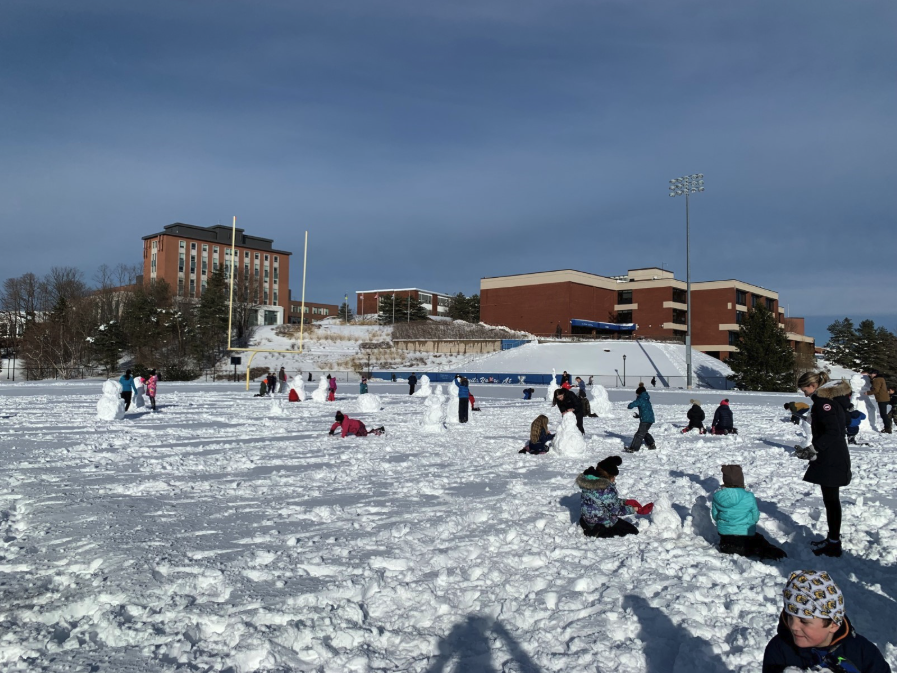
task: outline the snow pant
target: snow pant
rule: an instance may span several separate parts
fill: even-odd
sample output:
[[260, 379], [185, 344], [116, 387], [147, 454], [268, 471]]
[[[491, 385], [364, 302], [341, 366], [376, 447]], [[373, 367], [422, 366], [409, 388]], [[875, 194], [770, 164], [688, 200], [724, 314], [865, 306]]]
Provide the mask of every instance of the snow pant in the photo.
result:
[[574, 408], [574, 413], [576, 420], [577, 427], [582, 434], [585, 434], [583, 423], [583, 418], [584, 418], [582, 410], [575, 410]]
[[620, 537], [632, 534], [638, 534], [638, 528], [622, 518], [618, 519], [614, 525], [609, 527], [601, 524], [589, 525], [581, 516], [579, 523], [586, 536], [591, 537], [609, 538], [612, 537]]
[[682, 432], [685, 433], [689, 432], [691, 429], [697, 429], [702, 434], [706, 433], [704, 428], [703, 423], [696, 421], [690, 421], [689, 424]]
[[468, 423], [469, 398], [459, 398], [459, 423]]
[[365, 425], [364, 424], [359, 422], [359, 428], [354, 434], [358, 437], [366, 437], [368, 434], [368, 430], [367, 430]]
[[734, 428], [725, 428], [713, 427], [710, 434], [716, 435], [720, 435], [737, 434], [737, 429], [733, 427]]
[[796, 413], [792, 413], [791, 418], [791, 422], [794, 424], [800, 424], [801, 421], [805, 419], [805, 415], [810, 411], [807, 409]]
[[755, 556], [760, 558], [778, 560], [787, 556], [784, 551], [773, 545], [760, 534], [759, 532], [752, 536], [730, 535], [720, 535], [719, 551], [724, 554], [735, 554], [748, 557]]
[[125, 402], [125, 412], [129, 409], [131, 402], [132, 394], [129, 390], [121, 393], [121, 397]]
[[653, 423], [640, 422], [637, 431], [634, 436], [629, 448], [630, 452], [639, 451], [644, 441], [650, 449], [655, 447], [655, 441], [653, 436], [648, 432]]
[[842, 509], [839, 496], [839, 487], [821, 486], [821, 490], [823, 501], [825, 508], [828, 527], [828, 538], [832, 540], [839, 540], [842, 518]]
[[151, 404], [151, 408], [154, 412], [156, 409], [156, 403], [155, 396], [151, 395], [148, 395]]
[[591, 409], [589, 400], [586, 397], [581, 398], [582, 413], [583, 417], [592, 417], [593, 415]]
[[335, 392], [331, 389], [328, 394], [328, 401], [335, 401]]
[[413, 395], [415, 390], [415, 384], [411, 383], [413, 384], [409, 384], [409, 395]]
[[884, 430], [887, 432], [891, 432], [892, 430], [891, 418], [889, 417], [887, 409], [889, 402], [878, 402], [878, 407], [884, 426]]
[[279, 389], [278, 393], [282, 393], [286, 392], [287, 386], [287, 381], [283, 380], [280, 381]]

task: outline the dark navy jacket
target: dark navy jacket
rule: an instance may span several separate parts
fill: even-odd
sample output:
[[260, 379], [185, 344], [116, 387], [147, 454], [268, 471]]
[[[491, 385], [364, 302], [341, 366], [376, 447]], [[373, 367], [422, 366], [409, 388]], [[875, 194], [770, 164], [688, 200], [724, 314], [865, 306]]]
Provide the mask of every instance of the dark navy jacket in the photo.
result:
[[[811, 669], [818, 666], [823, 667], [828, 663], [836, 663], [840, 659], [846, 659], [860, 673], [891, 673], [891, 669], [876, 646], [868, 640], [855, 632], [848, 619], [836, 633], [832, 645], [825, 649], [800, 648], [795, 645], [789, 629], [780, 617], [777, 634], [767, 645], [764, 655], [762, 673], [782, 673], [787, 667], [796, 667], [802, 669]], [[853, 671], [842, 661], [841, 665], [845, 671]], [[838, 670], [830, 665], [824, 670]]]
[[731, 410], [728, 405], [721, 404], [716, 410], [713, 418], [712, 427], [721, 429], [732, 430], [733, 428], [733, 415]]

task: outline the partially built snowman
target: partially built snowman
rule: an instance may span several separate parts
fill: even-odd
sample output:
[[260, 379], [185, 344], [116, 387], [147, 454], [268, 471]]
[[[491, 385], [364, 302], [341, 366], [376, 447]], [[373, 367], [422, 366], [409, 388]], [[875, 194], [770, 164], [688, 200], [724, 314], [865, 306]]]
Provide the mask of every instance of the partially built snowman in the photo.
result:
[[460, 424], [459, 413], [459, 388], [453, 383], [447, 385], [448, 391], [447, 400], [445, 406], [445, 422], [448, 424]]
[[117, 380], [110, 379], [104, 382], [102, 396], [97, 404], [97, 419], [107, 421], [124, 419], [125, 414], [125, 403], [121, 396], [122, 390], [121, 384]]
[[438, 433], [445, 432], [446, 428], [446, 410], [444, 405], [445, 399], [441, 385], [436, 385], [435, 392], [428, 396], [425, 403], [424, 417], [421, 426], [421, 431], [429, 433]]
[[431, 383], [430, 379], [427, 374], [423, 374], [419, 380], [420, 387], [413, 393], [413, 396], [420, 397], [428, 397], [432, 394]]
[[359, 394], [357, 398], [358, 410], [362, 412], [367, 412], [367, 413], [380, 411], [382, 407], [381, 398], [377, 395], [369, 393]]
[[307, 396], [306, 394], [305, 385], [302, 374], [300, 374], [294, 377], [290, 385], [290, 391], [294, 391], [299, 402], [305, 401]]
[[550, 382], [548, 386], [546, 397], [546, 401], [551, 404], [558, 386], [556, 382], [556, 370], [553, 368]]
[[322, 403], [326, 402], [329, 392], [329, 387], [327, 379], [322, 376], [319, 381], [318, 387], [313, 391], [311, 396], [313, 401]]
[[132, 402], [132, 406], [136, 408], [141, 408], [145, 407], [145, 401], [143, 395], [146, 389], [145, 380], [141, 377], [138, 376], [134, 378], [135, 393]]
[[571, 411], [562, 415], [561, 421], [554, 438], [552, 442], [552, 452], [565, 457], [581, 457], [586, 454], [587, 446], [583, 435], [578, 428], [575, 414]]
[[873, 424], [876, 418], [876, 406], [873, 401], [874, 397], [863, 394], [871, 389], [871, 379], [867, 376], [860, 374], [854, 374], [849, 381], [851, 389], [851, 403], [855, 409], [865, 414], [866, 418], [860, 421], [859, 432], [876, 432], [876, 428]]
[[613, 417], [613, 408], [606, 389], [601, 384], [593, 384], [590, 389], [590, 404], [592, 413], [601, 418], [609, 418]]

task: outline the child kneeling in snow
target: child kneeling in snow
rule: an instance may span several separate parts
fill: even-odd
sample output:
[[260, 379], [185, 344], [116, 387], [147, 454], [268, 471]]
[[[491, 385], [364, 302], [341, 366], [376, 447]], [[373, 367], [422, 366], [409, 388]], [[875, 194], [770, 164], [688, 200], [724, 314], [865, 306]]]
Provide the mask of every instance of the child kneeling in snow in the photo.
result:
[[698, 429], [700, 434], [705, 434], [706, 432], [702, 422], [705, 420], [705, 414], [698, 400], [692, 399], [690, 402], [692, 406], [687, 413], [687, 417], [689, 421], [689, 425], [682, 430], [683, 435], [693, 429]]
[[846, 615], [843, 593], [826, 572], [811, 570], [792, 571], [783, 592], [784, 608], [780, 615], [776, 636], [766, 646], [761, 673], [782, 673], [787, 670], [819, 670], [846, 673], [890, 673], [891, 669], [879, 650], [874, 644], [856, 632]]
[[756, 532], [756, 524], [759, 519], [759, 512], [754, 494], [745, 489], [744, 476], [740, 465], [722, 465], [723, 485], [713, 496], [711, 514], [720, 536], [720, 552], [726, 554], [736, 554], [744, 556], [755, 556], [765, 559], [778, 560], [787, 556], [784, 551], [769, 543], [761, 534]]
[[653, 502], [643, 506], [634, 500], [623, 501], [617, 493], [615, 482], [622, 460], [619, 456], [611, 456], [601, 461], [594, 467], [590, 467], [577, 477], [576, 484], [581, 488], [581, 513], [579, 523], [586, 536], [603, 538], [638, 534], [638, 529], [632, 524], [620, 517], [632, 514], [648, 515], [653, 509]]
[[364, 437], [369, 434], [380, 435], [386, 431], [382, 426], [369, 432], [361, 421], [355, 419], [351, 419], [338, 410], [335, 416], [335, 421], [328, 434], [333, 435], [337, 428], [341, 428], [341, 437], [344, 438], [350, 434], [360, 437]]
[[518, 453], [542, 454], [548, 452], [550, 448], [550, 442], [554, 439], [554, 434], [549, 433], [548, 428], [549, 421], [548, 417], [544, 415], [540, 415], [535, 419], [531, 425], [531, 432], [530, 439]]

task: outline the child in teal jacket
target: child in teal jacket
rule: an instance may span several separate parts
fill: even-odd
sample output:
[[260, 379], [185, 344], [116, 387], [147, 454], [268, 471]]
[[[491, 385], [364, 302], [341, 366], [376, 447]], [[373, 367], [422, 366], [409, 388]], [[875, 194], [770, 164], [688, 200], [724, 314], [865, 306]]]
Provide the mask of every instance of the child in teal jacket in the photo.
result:
[[785, 552], [772, 545], [760, 534], [756, 532], [756, 525], [759, 520], [759, 511], [755, 496], [745, 489], [744, 478], [741, 465], [722, 465], [723, 486], [713, 495], [711, 515], [717, 526], [717, 530], [720, 536], [720, 552], [727, 554], [737, 554], [778, 560], [786, 556]]

